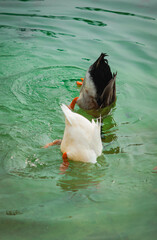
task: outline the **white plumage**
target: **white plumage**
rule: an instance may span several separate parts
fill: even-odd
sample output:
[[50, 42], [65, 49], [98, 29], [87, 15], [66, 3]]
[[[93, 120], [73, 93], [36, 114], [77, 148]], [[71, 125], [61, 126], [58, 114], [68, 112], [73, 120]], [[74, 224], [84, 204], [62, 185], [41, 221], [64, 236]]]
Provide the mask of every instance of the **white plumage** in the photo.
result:
[[100, 128], [101, 123], [97, 121], [96, 123], [93, 119], [91, 123], [88, 119], [87, 119], [81, 115], [73, 112], [65, 105], [63, 104], [62, 103], [61, 108], [65, 116], [65, 129], [63, 139], [61, 145], [61, 149], [62, 153], [66, 152], [69, 159], [76, 161], [87, 162], [96, 163], [96, 161], [97, 157], [101, 155], [102, 151], [102, 143], [100, 133]]

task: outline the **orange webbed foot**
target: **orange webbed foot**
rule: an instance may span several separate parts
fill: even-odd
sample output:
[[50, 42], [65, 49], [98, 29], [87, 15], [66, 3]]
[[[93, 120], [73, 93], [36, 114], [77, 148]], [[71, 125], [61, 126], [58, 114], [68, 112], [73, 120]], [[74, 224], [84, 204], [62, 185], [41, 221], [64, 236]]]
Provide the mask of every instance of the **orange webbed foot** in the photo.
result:
[[82, 86], [84, 79], [85, 78], [80, 78], [82, 82], [78, 81], [76, 82], [78, 86]]
[[72, 101], [70, 105], [67, 107], [72, 110], [73, 110], [77, 101], [79, 97], [75, 97]]
[[60, 170], [62, 172], [59, 174], [63, 174], [68, 168], [69, 164], [67, 154], [67, 152], [64, 152], [62, 156], [63, 160], [63, 162], [60, 166]]
[[153, 173], [157, 173], [157, 165], [155, 168], [154, 166]]
[[63, 139], [57, 139], [53, 141], [54, 142], [49, 143], [42, 147], [43, 148], [48, 148], [50, 146], [56, 145], [60, 145], [62, 140]]
[[84, 83], [78, 81], [76, 82], [78, 86], [80, 86]]

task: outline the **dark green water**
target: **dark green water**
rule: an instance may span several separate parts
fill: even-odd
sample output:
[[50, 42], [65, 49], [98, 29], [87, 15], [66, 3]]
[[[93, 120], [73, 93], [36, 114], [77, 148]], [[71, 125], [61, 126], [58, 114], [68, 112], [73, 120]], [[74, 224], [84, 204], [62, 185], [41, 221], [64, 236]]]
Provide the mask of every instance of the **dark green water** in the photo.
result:
[[[0, 143], [0, 238], [4, 240], [50, 239], [81, 240], [91, 239], [98, 240], [123, 240], [155, 240], [157, 233], [157, 174], [152, 172], [157, 163], [157, 67], [157, 13], [157, 5], [156, 0], [120, 1], [99, 1], [81, 0], [53, 1], [49, 0], [41, 1], [0, 1]], [[57, 138], [62, 138], [64, 127], [64, 118], [60, 108], [61, 103], [67, 104], [80, 93], [76, 85], [76, 81], [83, 77], [87, 68], [98, 57], [101, 52], [105, 52], [109, 54], [108, 60], [112, 70], [118, 72], [117, 83], [117, 104], [103, 120], [103, 154], [96, 165], [70, 162], [70, 166], [65, 174], [60, 175], [59, 167], [62, 161], [62, 155], [58, 146], [47, 149], [39, 148]], [[86, 115], [83, 111], [76, 108], [81, 114]]]

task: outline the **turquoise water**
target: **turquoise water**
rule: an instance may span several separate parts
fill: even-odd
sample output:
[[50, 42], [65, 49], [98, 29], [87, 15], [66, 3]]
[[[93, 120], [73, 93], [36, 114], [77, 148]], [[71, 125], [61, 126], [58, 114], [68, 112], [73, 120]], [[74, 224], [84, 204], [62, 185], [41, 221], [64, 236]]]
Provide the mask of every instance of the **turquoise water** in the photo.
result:
[[[0, 151], [0, 231], [1, 239], [24, 239], [39, 239], [43, 240], [56, 239], [74, 240], [96, 239], [155, 240], [157, 233], [157, 174], [152, 170], [157, 164], [157, 113], [156, 109], [157, 95], [156, 71], [157, 62], [156, 58], [157, 26], [156, 14], [157, 4], [155, 0], [121, 1], [99, 1], [81, 0], [53, 1], [49, 0], [41, 1], [0, 1], [0, 115]], [[94, 62], [101, 52], [108, 52], [108, 58], [112, 71], [117, 72], [117, 102], [108, 115], [104, 116], [102, 129], [103, 153], [96, 165], [72, 162], [65, 174], [60, 174], [59, 167], [62, 161], [62, 155], [58, 145], [44, 150], [40, 147], [53, 140], [62, 137], [64, 130], [64, 117], [60, 108], [61, 103], [69, 104], [74, 97], [78, 96], [80, 88], [76, 87], [76, 81], [83, 77], [89, 65]], [[83, 111], [76, 107], [76, 111], [90, 119], [92, 118]]]

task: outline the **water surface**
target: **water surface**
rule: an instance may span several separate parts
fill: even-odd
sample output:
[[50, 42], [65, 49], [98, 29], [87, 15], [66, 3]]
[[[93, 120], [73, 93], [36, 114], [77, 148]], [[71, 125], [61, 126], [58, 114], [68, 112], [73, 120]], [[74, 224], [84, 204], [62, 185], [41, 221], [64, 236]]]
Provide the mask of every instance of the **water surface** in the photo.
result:
[[[122, 1], [71, 1], [52, 1], [48, 0], [40, 1], [0, 1], [0, 121], [1, 125], [0, 130], [0, 229], [2, 239], [42, 239], [77, 239], [102, 239], [155, 240], [157, 232], [157, 206], [156, 202], [157, 194], [157, 174], [152, 172], [157, 163], [157, 114], [156, 107], [157, 97], [156, 68], [157, 62], [156, 58], [157, 26], [156, 13], [157, 5], [155, 0]], [[108, 60], [112, 70], [117, 73], [117, 102], [108, 115], [104, 116], [102, 129], [103, 153], [96, 165], [71, 162], [69, 168], [65, 174], [60, 174], [59, 167], [62, 161], [62, 155], [58, 146], [46, 149], [40, 147], [57, 138], [62, 138], [64, 129], [64, 118], [60, 108], [61, 103], [68, 104], [74, 97], [78, 96], [80, 90], [76, 85], [76, 81], [83, 77], [88, 67], [102, 52], [109, 54]], [[91, 119], [91, 117], [77, 107], [76, 111]]]

